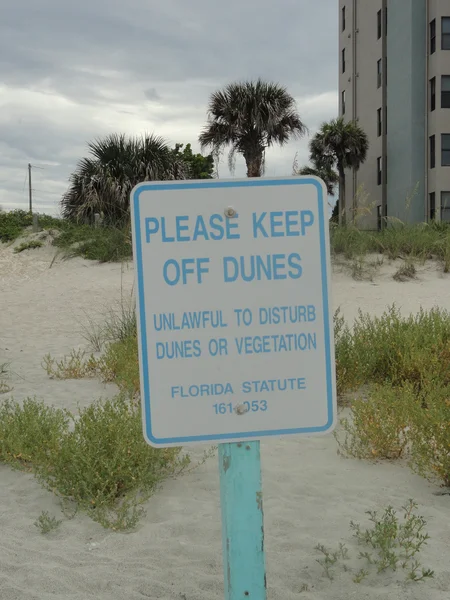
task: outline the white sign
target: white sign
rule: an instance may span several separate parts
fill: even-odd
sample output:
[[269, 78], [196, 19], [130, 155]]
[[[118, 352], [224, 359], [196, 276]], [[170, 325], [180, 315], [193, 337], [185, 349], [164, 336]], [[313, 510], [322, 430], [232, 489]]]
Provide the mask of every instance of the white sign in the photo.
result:
[[161, 447], [209, 442], [222, 442], [257, 439], [269, 436], [324, 433], [334, 428], [336, 413], [334, 346], [329, 294], [330, 272], [327, 197], [324, 182], [313, 177], [271, 178], [142, 183], [131, 192], [132, 225], [137, 284], [137, 308], [144, 435], [150, 445]]

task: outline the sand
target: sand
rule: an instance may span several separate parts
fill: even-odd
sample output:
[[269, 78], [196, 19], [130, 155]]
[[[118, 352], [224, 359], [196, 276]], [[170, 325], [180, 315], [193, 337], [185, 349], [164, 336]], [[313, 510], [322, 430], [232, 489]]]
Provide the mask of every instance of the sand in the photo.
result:
[[[377, 600], [442, 600], [450, 598], [450, 496], [436, 495], [440, 488], [413, 474], [405, 465], [394, 463], [373, 464], [339, 457], [333, 436], [313, 438], [286, 438], [262, 442], [262, 452], [267, 561], [268, 599], [273, 600]], [[59, 529], [44, 537], [33, 524], [43, 510], [63, 519], [57, 499], [41, 487], [31, 476], [0, 465], [0, 600], [94, 599], [99, 600], [213, 600], [223, 598], [218, 468], [215, 457], [191, 473], [169, 482], [146, 504], [147, 513], [133, 533], [121, 534], [108, 531], [82, 514], [63, 522]], [[12, 397], [20, 399], [31, 395], [70, 409], [116, 393], [113, 385], [106, 386], [96, 381], [50, 381], [40, 363], [47, 352], [58, 357], [85, 345], [81, 326], [87, 315], [96, 319], [124, 293], [128, 295], [134, 280], [131, 265], [99, 265], [79, 259], [52, 262], [54, 251], [50, 246], [14, 255], [10, 247], [0, 246], [0, 362], [10, 362]], [[398, 509], [408, 499], [414, 497], [427, 521], [431, 540], [421, 555], [424, 566], [435, 569], [435, 578], [423, 584], [403, 584], [403, 574], [372, 576], [356, 585], [349, 574], [338, 568], [333, 582], [326, 578], [313, 548], [319, 543], [335, 549], [342, 541], [355, 556], [357, 552], [349, 527], [350, 520], [366, 523], [365, 511], [379, 509], [391, 503]], [[383, 264], [373, 281], [355, 281], [343, 265], [334, 267], [332, 292], [334, 308], [340, 306], [346, 319], [353, 320], [359, 308], [377, 315], [395, 301], [405, 314], [436, 305], [450, 309], [450, 279], [430, 264], [420, 269], [416, 280], [398, 284], [391, 277], [398, 265]], [[194, 458], [202, 453], [204, 447], [192, 449]], [[349, 564], [353, 570], [359, 562], [353, 559]]]

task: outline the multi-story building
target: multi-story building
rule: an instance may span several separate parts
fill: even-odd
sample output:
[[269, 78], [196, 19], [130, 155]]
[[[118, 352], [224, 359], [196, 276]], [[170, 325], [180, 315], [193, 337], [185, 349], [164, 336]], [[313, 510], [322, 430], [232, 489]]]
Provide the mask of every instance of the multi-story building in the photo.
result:
[[369, 149], [367, 158], [358, 171], [349, 171], [346, 175], [346, 187], [345, 202], [347, 221], [357, 212], [361, 226], [375, 229], [391, 219], [411, 223], [435, 220], [450, 221], [450, 0], [339, 0], [339, 112], [347, 120], [357, 120], [369, 137]]

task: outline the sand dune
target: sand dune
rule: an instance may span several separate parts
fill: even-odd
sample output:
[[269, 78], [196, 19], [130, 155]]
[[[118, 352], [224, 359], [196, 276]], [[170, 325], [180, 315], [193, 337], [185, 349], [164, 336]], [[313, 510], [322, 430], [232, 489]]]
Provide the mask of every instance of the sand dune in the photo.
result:
[[[266, 528], [268, 596], [271, 600], [379, 600], [442, 600], [450, 598], [450, 496], [434, 495], [440, 489], [415, 475], [405, 466], [397, 463], [370, 464], [338, 457], [333, 436], [310, 439], [285, 438], [262, 443], [265, 521]], [[60, 518], [61, 512], [56, 498], [42, 488], [28, 475], [0, 465], [0, 600], [96, 599], [101, 600], [215, 600], [223, 597], [219, 500], [217, 460], [211, 459], [192, 473], [169, 482], [147, 503], [147, 514], [134, 533], [120, 534], [105, 530], [82, 514], [64, 522], [58, 530], [45, 537], [32, 524], [44, 509]], [[11, 247], [0, 247], [0, 362], [11, 362], [13, 395], [17, 399], [34, 395], [58, 406], [74, 409], [98, 397], [115, 394], [115, 388], [95, 381], [59, 381], [49, 380], [40, 363], [47, 352], [58, 357], [85, 344], [80, 327], [86, 313], [99, 320], [105, 308], [121, 297], [121, 286], [128, 294], [133, 282], [133, 268], [114, 264], [98, 265], [78, 259], [51, 263], [55, 251], [48, 247], [13, 256]], [[423, 584], [405, 584], [403, 575], [371, 576], [359, 585], [352, 582], [351, 574], [339, 571], [332, 582], [326, 578], [313, 550], [318, 542], [334, 548], [342, 541], [353, 550], [349, 521], [365, 522], [365, 512], [392, 504], [398, 508], [409, 498], [415, 498], [427, 520], [431, 541], [422, 553], [422, 564], [435, 570], [435, 578]], [[380, 315], [394, 300], [406, 314], [437, 305], [450, 309], [450, 279], [430, 264], [420, 269], [417, 280], [400, 284], [391, 278], [397, 266], [385, 264], [372, 281], [354, 281], [343, 266], [337, 266], [333, 275], [333, 305], [340, 306], [346, 319], [353, 320], [359, 308]]]

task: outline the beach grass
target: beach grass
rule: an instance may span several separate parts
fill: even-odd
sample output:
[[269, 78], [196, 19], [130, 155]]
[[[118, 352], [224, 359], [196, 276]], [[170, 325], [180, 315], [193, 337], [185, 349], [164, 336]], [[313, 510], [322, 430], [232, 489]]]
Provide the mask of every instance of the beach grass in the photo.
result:
[[335, 313], [336, 363], [338, 393], [341, 397], [353, 390], [358, 396], [350, 402], [351, 415], [340, 420], [344, 436], [337, 436], [341, 453], [358, 458], [387, 459], [407, 457], [412, 468], [422, 475], [450, 487], [450, 377], [450, 313], [436, 308], [403, 318], [394, 304], [378, 318], [361, 312], [351, 329], [345, 322], [339, 312]]

